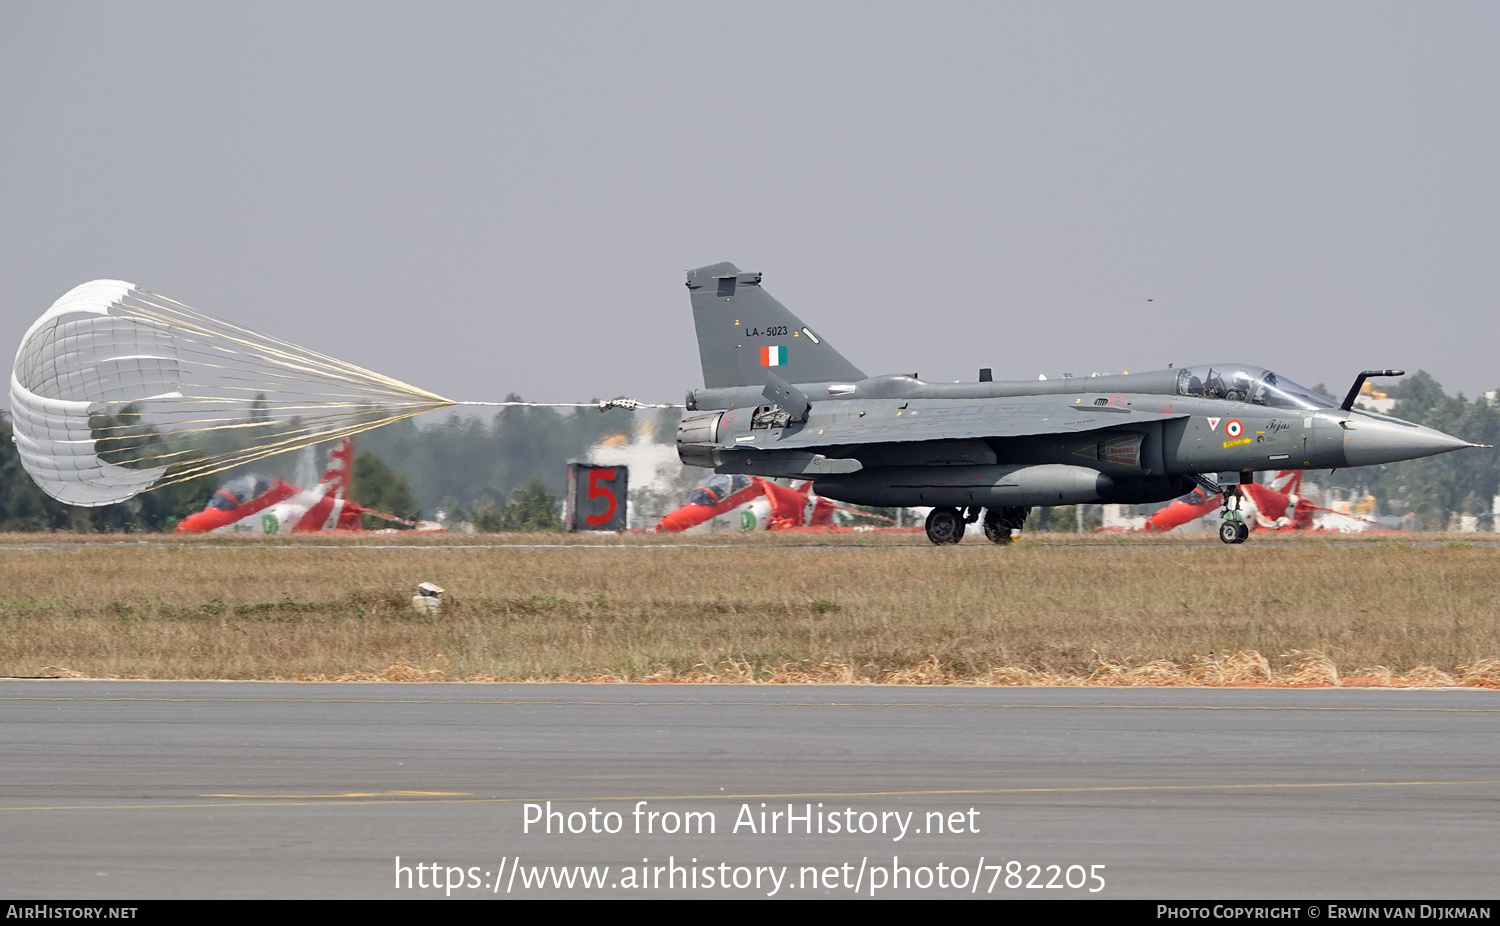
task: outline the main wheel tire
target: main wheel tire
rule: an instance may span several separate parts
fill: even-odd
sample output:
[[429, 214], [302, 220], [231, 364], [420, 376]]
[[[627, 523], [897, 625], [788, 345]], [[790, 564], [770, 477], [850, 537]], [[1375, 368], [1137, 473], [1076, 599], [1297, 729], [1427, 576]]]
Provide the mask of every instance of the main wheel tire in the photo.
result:
[[1013, 530], [1005, 521], [1000, 512], [995, 510], [986, 510], [983, 520], [983, 528], [986, 538], [997, 544], [1007, 544], [1013, 541]]
[[1234, 544], [1242, 542], [1239, 533], [1240, 522], [1224, 521], [1220, 524], [1219, 535], [1222, 542], [1226, 544]]
[[938, 545], [955, 544], [961, 541], [966, 525], [959, 510], [949, 507], [937, 507], [930, 512], [926, 520], [926, 533], [931, 542]]

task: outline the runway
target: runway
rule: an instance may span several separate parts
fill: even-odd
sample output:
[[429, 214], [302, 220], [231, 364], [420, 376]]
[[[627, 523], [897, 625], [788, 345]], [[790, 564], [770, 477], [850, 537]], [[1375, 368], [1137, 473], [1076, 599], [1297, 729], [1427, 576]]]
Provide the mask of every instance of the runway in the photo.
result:
[[1494, 896], [1500, 844], [1500, 693], [1478, 690], [1275, 690], [118, 682], [0, 681], [0, 897], [40, 899], [99, 898], [730, 897], [1251, 898], [1478, 898]]

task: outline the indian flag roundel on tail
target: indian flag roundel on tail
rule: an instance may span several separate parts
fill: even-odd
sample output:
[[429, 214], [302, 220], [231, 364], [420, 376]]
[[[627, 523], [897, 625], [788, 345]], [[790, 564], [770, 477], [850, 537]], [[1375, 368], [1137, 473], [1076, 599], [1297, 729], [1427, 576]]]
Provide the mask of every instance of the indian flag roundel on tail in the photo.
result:
[[783, 345], [767, 346], [761, 348], [760, 365], [766, 367], [780, 366], [787, 364], [787, 347]]

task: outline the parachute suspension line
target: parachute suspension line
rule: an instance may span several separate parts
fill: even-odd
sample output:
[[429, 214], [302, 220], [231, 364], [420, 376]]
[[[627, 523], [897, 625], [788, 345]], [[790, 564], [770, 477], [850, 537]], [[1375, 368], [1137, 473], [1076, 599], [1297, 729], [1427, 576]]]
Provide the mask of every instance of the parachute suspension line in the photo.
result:
[[17, 354], [10, 390], [17, 446], [24, 467], [48, 494], [70, 504], [91, 506], [123, 501], [147, 489], [186, 481], [327, 441], [336, 440], [456, 403], [443, 396], [303, 347], [203, 313], [121, 281], [96, 281], [81, 285], [59, 299], [28, 331]]
[[[205, 358], [204, 365], [229, 371], [254, 370], [273, 377], [286, 377], [296, 384], [296, 374], [326, 382], [345, 382], [364, 390], [356, 394], [364, 397], [371, 388], [384, 389], [399, 397], [430, 400], [440, 406], [453, 404], [450, 400], [387, 376], [300, 346], [197, 312], [174, 300], [137, 290], [141, 297], [136, 308], [139, 316], [171, 326], [180, 345], [200, 349], [207, 358], [217, 353], [228, 358], [250, 360], [249, 368], [240, 363], [209, 364]], [[290, 376], [278, 372], [277, 365], [293, 372]], [[150, 302], [147, 295], [171, 306]], [[238, 354], [223, 345], [238, 345]]]
[[206, 476], [323, 442], [341, 439], [436, 409], [455, 406], [625, 409], [682, 408], [618, 398], [587, 403], [459, 402], [316, 351], [204, 313], [122, 281], [100, 280], [80, 285], [59, 299], [27, 332], [17, 353], [10, 394], [15, 440], [23, 466], [49, 495], [72, 505], [95, 506], [123, 501], [145, 490]]
[[413, 412], [367, 422], [337, 430], [325, 430], [292, 432], [288, 435], [281, 435], [284, 439], [257, 445], [230, 452], [210, 460], [195, 457], [190, 454], [158, 454], [143, 458], [171, 467], [170, 472], [152, 488], [183, 482], [331, 440], [341, 439], [421, 413]]

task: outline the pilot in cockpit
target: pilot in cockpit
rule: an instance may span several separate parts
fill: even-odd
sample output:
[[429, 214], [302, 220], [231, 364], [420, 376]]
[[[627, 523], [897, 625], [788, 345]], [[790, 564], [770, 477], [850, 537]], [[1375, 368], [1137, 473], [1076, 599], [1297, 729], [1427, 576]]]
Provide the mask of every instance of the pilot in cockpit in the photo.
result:
[[1249, 373], [1244, 370], [1234, 370], [1230, 377], [1230, 384], [1224, 394], [1225, 399], [1243, 402], [1247, 400], [1253, 380]]

